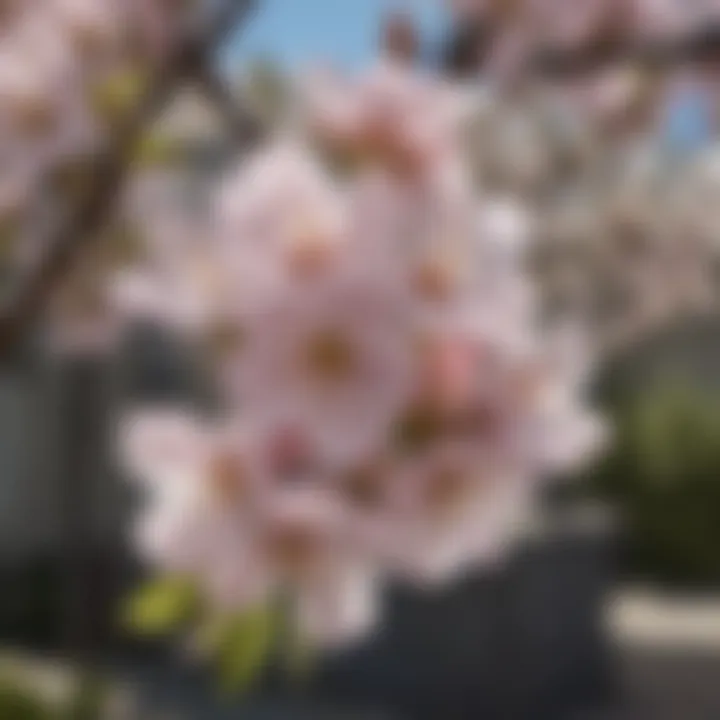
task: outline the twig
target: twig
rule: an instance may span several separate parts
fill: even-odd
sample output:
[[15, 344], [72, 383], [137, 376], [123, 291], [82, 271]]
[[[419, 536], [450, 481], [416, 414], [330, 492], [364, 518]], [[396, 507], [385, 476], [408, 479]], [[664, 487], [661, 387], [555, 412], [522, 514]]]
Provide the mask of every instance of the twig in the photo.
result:
[[[609, 38], [574, 49], [541, 48], [530, 54], [521, 70], [522, 74], [553, 78], [584, 75], [611, 65], [627, 61], [653, 68], [669, 67], [677, 63], [688, 62], [701, 64], [720, 61], [720, 22], [699, 29], [685, 37], [677, 39], [647, 42], [616, 38]], [[485, 63], [491, 54], [496, 35], [492, 27], [484, 23], [467, 23], [454, 29], [441, 51], [441, 62], [447, 72], [457, 76], [474, 75]]]
[[186, 33], [159, 69], [157, 75], [149, 82], [148, 89], [136, 108], [107, 147], [95, 160], [92, 170], [93, 183], [85, 196], [47, 244], [49, 249], [39, 262], [19, 283], [14, 297], [0, 319], [0, 357], [6, 356], [33, 325], [57, 286], [73, 267], [76, 260], [85, 247], [96, 241], [98, 232], [113, 211], [123, 182], [128, 172], [131, 154], [146, 125], [166, 103], [180, 83], [192, 78], [212, 57], [213, 52], [226, 38], [228, 34], [247, 20], [256, 4], [256, 0], [225, 0], [210, 19], [198, 30]]
[[226, 127], [231, 134], [238, 146], [243, 147], [253, 144], [261, 132], [261, 122], [257, 117], [238, 105], [232, 91], [214, 69], [202, 65], [196, 69], [195, 77], [198, 87], [207, 101], [211, 103], [224, 122]]

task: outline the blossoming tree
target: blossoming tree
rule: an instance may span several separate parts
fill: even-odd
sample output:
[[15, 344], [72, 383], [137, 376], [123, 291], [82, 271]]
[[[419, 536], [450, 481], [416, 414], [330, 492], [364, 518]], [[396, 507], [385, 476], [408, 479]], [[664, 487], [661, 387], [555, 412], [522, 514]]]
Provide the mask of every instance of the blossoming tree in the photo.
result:
[[[513, 197], [479, 197], [462, 140], [470, 99], [458, 86], [415, 70], [400, 57], [387, 58], [357, 80], [328, 73], [314, 76], [299, 94], [296, 111], [271, 139], [213, 185], [207, 222], [190, 226], [159, 217], [145, 228], [146, 241], [134, 261], [118, 271], [97, 298], [104, 324], [148, 317], [177, 332], [202, 353], [219, 400], [211, 412], [185, 406], [133, 411], [120, 423], [120, 455], [146, 499], [133, 535], [143, 556], [165, 580], [142, 594], [132, 606], [136, 620], [150, 625], [188, 612], [199, 623], [263, 617], [268, 636], [274, 626], [268, 619], [279, 606], [301, 641], [325, 646], [345, 642], [372, 628], [381, 584], [393, 578], [434, 586], [502, 555], [546, 480], [572, 469], [599, 447], [603, 426], [582, 400], [590, 363], [577, 339], [539, 324], [537, 296], [523, 266], [523, 251], [535, 228]], [[139, 57], [167, 81], [164, 58], [172, 57], [182, 69], [198, 56], [197, 42], [178, 42], [165, 3], [55, 0], [9, 5], [10, 23], [0, 45], [9, 62], [2, 64], [2, 152], [12, 162], [2, 168], [3, 207], [13, 215], [26, 209], [19, 201], [44, 196], [46, 182], [66, 160], [104, 149], [110, 129], [98, 122], [91, 101], [94, 89]], [[97, 231], [98, 203], [117, 192], [122, 172], [111, 162], [80, 215]], [[39, 288], [67, 265], [67, 247], [41, 248], [51, 259], [19, 306], [24, 313], [36, 308]], [[133, 124], [119, 129], [121, 153], [135, 137]], [[254, 642], [254, 666], [262, 663], [268, 642]]]

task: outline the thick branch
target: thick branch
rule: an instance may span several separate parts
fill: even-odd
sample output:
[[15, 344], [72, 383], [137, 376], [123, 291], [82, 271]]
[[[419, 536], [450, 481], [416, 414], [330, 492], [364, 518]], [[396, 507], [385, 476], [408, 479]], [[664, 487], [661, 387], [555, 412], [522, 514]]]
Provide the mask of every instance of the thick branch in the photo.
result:
[[224, 0], [213, 15], [199, 28], [184, 34], [150, 82], [143, 98], [116, 135], [96, 158], [91, 169], [93, 181], [86, 195], [47, 244], [48, 251], [40, 261], [18, 285], [17, 290], [0, 320], [0, 356], [6, 355], [33, 325], [61, 280], [72, 270], [78, 257], [86, 246], [95, 241], [104, 223], [113, 211], [129, 167], [132, 152], [144, 129], [160, 108], [164, 106], [180, 83], [196, 76], [200, 69], [212, 60], [213, 52], [226, 38], [228, 34], [247, 20], [255, 5], [255, 0]]

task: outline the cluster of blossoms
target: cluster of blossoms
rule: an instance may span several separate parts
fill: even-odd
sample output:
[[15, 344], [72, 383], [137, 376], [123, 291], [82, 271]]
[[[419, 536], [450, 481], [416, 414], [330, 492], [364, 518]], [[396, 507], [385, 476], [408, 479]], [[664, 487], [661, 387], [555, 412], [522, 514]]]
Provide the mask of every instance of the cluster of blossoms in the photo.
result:
[[612, 175], [612, 184], [602, 187], [591, 185], [589, 177], [572, 193], [566, 193], [545, 209], [541, 235], [534, 252], [548, 301], [558, 309], [573, 312], [592, 332], [606, 353], [626, 350], [679, 318], [716, 311], [720, 303], [720, 285], [717, 274], [720, 246], [717, 240], [720, 220], [712, 210], [720, 197], [720, 177], [718, 173], [718, 147], [714, 147], [682, 168], [675, 167], [657, 151], [643, 157], [637, 148]]
[[[694, 138], [677, 137], [667, 122], [668, 107], [683, 101], [674, 94], [676, 78], [650, 80], [637, 71], [634, 88], [616, 108], [622, 112], [578, 112], [575, 99], [547, 84], [531, 83], [509, 97], [487, 88], [474, 114], [465, 150], [483, 187], [522, 198], [535, 226], [534, 241], [527, 250], [546, 313], [556, 316], [572, 316], [594, 340], [598, 353], [610, 355], [628, 350], [655, 333], [685, 317], [716, 311], [720, 304], [718, 275], [720, 218], [714, 210], [720, 197], [717, 140], [711, 126]], [[704, 104], [718, 103], [705, 86], [697, 89]]]
[[142, 65], [168, 48], [173, 24], [169, 0], [2, 0], [0, 9], [0, 221], [20, 213], [56, 171], [93, 152], [105, 129], [97, 111], [97, 97], [105, 86], [124, 73], [141, 69]]
[[496, 556], [506, 547], [545, 479], [571, 469], [598, 446], [603, 428], [581, 399], [588, 368], [579, 344], [540, 329], [534, 293], [521, 267], [522, 248], [531, 230], [521, 209], [505, 198], [478, 200], [459, 140], [463, 104], [446, 85], [389, 62], [358, 82], [330, 77], [312, 89], [303, 130], [279, 138], [247, 160], [222, 183], [212, 223], [198, 239], [179, 232], [153, 245], [144, 264], [120, 277], [113, 290], [114, 301], [134, 316], [149, 316], [181, 332], [202, 347], [220, 389], [220, 407], [210, 415], [174, 407], [143, 411], [128, 418], [122, 433], [124, 458], [148, 497], [136, 533], [143, 555], [160, 570], [192, 577], [212, 610], [238, 612], [289, 594], [299, 633], [318, 644], [343, 642], [367, 630], [374, 619], [380, 584], [390, 578], [435, 585]]
[[[199, 0], [1, 0], [0, 5], [0, 236], [4, 277], [19, 277], [47, 252], [45, 239], [91, 182], [98, 165], [93, 158], [108, 151], [114, 134], [143, 90], [155, 67], [165, 60], [191, 11], [203, 9]], [[113, 334], [100, 298], [108, 263], [102, 252], [90, 252], [54, 293], [47, 321], [47, 336], [53, 350], [76, 352], [105, 350]]]

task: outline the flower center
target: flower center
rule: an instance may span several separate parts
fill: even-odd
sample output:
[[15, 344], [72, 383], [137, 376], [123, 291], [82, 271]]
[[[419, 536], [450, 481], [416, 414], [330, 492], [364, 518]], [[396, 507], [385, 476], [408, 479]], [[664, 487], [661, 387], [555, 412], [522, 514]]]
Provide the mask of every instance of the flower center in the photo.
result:
[[332, 257], [334, 244], [332, 235], [327, 228], [322, 227], [319, 223], [311, 222], [303, 222], [291, 231], [287, 252], [288, 261], [292, 272], [303, 277], [314, 276], [326, 268]]
[[424, 299], [435, 302], [442, 302], [448, 300], [457, 286], [457, 274], [449, 261], [438, 258], [428, 258], [417, 267], [413, 279], [413, 286], [417, 293]]
[[468, 486], [468, 476], [464, 470], [454, 467], [444, 467], [429, 475], [425, 492], [429, 509], [442, 515], [452, 511], [460, 505], [465, 496]]
[[478, 440], [491, 441], [500, 430], [503, 417], [501, 409], [494, 403], [490, 399], [474, 403], [472, 407], [458, 414], [454, 419], [453, 430], [463, 435], [470, 436]]
[[408, 411], [397, 426], [395, 435], [397, 443], [401, 449], [410, 452], [418, 451], [428, 447], [431, 443], [440, 438], [446, 429], [443, 416], [433, 405], [426, 403], [418, 403]]
[[381, 468], [376, 465], [366, 465], [353, 471], [347, 476], [344, 486], [344, 492], [353, 504], [363, 509], [373, 509], [381, 505], [385, 495], [385, 478]]
[[211, 459], [209, 471], [209, 480], [213, 496], [221, 505], [240, 505], [247, 499], [249, 488], [247, 468], [240, 458], [235, 454], [228, 452], [219, 452]]
[[320, 543], [317, 534], [309, 528], [296, 524], [288, 524], [273, 530], [269, 542], [269, 554], [272, 561], [286, 578], [293, 580], [304, 577], [311, 573], [316, 566], [320, 550]]
[[311, 373], [320, 380], [329, 381], [341, 381], [347, 379], [355, 369], [356, 361], [354, 350], [350, 340], [339, 330], [325, 330], [318, 333], [309, 341], [307, 359]]

